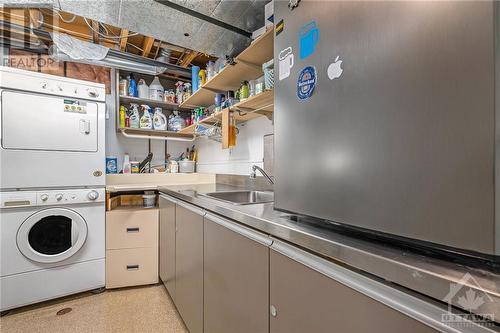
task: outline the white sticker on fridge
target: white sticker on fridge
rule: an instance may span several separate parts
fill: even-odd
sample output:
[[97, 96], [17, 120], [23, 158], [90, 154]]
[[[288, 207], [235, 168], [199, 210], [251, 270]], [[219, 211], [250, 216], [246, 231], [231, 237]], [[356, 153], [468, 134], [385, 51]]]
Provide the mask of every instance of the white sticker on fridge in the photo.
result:
[[279, 80], [282, 80], [290, 76], [291, 70], [294, 64], [294, 57], [292, 47], [288, 47], [279, 52]]

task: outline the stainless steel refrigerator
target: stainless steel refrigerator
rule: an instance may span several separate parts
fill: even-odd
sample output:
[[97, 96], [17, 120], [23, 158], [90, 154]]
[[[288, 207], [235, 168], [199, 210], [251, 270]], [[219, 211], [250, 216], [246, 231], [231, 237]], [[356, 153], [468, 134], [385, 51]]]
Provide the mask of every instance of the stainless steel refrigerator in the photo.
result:
[[275, 66], [275, 209], [333, 221], [362, 234], [368, 232], [417, 244], [497, 260], [500, 253], [500, 44], [499, 4], [487, 1], [468, 2], [430, 1], [415, 2], [313, 1], [301, 0], [295, 8], [296, 1], [275, 1], [274, 18], [276, 26], [274, 50]]

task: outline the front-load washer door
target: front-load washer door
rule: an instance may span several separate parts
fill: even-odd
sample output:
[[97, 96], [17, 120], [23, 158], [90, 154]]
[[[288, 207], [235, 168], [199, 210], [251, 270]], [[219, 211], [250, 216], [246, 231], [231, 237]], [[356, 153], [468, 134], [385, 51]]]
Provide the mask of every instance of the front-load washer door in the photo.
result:
[[20, 226], [17, 233], [17, 245], [21, 253], [30, 260], [41, 263], [54, 263], [63, 261], [69, 258], [79, 251], [85, 243], [87, 236], [87, 224], [81, 215], [72, 210], [64, 208], [49, 208], [37, 212], [28, 217]]
[[2, 148], [6, 149], [25, 150], [82, 152], [96, 152], [98, 148], [98, 107], [96, 102], [87, 101], [69, 98], [37, 94], [26, 92], [3, 90], [1, 94], [1, 118]]

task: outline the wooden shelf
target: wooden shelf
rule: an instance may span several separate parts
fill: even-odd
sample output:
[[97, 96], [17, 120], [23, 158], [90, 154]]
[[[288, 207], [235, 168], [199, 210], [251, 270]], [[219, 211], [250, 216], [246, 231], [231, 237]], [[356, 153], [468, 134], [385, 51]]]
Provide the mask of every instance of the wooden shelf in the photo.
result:
[[207, 82], [203, 87], [209, 90], [225, 92], [229, 90], [236, 90], [240, 87], [242, 80], [253, 80], [263, 75], [262, 70], [260, 66], [257, 67], [252, 65], [248, 65], [244, 63], [237, 63], [233, 65], [228, 65], [220, 72]]
[[[268, 115], [274, 111], [274, 95], [273, 90], [267, 90], [259, 94], [248, 98], [236, 104], [228, 109], [235, 111], [234, 116], [237, 122], [237, 123], [246, 122], [246, 121], [260, 117], [264, 115]], [[222, 112], [218, 112], [213, 116], [218, 119], [222, 119]]]
[[127, 96], [125, 96], [119, 95], [120, 103], [135, 103], [140, 105], [143, 104], [147, 105], [153, 108], [158, 107], [160, 107], [167, 110], [172, 110], [187, 111], [191, 109], [187, 107], [183, 106], [182, 107], [177, 104], [154, 100], [142, 98]]
[[274, 94], [273, 90], [266, 90], [261, 93], [257, 94], [235, 104], [231, 109], [236, 109], [244, 111], [249, 110], [257, 110], [265, 112], [274, 112]]
[[238, 62], [244, 62], [255, 65], [259, 66], [273, 58], [274, 29], [270, 29], [253, 41], [252, 44], [239, 54], [235, 59]]
[[235, 58], [235, 64], [226, 66], [217, 74], [209, 80], [188, 98], [180, 107], [191, 108], [201, 106], [206, 107], [214, 104], [215, 93], [225, 93], [229, 90], [237, 90], [243, 80], [253, 80], [263, 75], [262, 64], [273, 58], [273, 40], [274, 31], [272, 28], [259, 37], [246, 49]]
[[188, 133], [184, 133], [172, 131], [159, 130], [134, 128], [119, 128], [120, 132], [126, 136], [126, 134], [132, 135], [136, 135], [154, 137], [165, 137], [182, 138], [189, 139], [193, 138], [193, 134]]
[[196, 91], [185, 101], [181, 104], [181, 108], [186, 108], [190, 109], [202, 106], [203, 107], [209, 106], [215, 102], [215, 92], [211, 91], [202, 87]]
[[[198, 122], [198, 124], [209, 124], [213, 124], [220, 121], [218, 117], [218, 114], [221, 112], [217, 112], [205, 118]], [[181, 133], [196, 134], [195, 132], [196, 126], [197, 124], [193, 124], [185, 128], [178, 132]]]

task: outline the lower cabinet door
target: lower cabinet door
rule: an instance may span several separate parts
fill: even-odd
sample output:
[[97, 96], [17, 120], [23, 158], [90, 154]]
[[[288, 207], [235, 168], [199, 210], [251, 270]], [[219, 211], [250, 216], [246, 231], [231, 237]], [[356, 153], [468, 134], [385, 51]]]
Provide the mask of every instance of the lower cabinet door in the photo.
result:
[[159, 226], [159, 275], [161, 280], [167, 289], [172, 299], [175, 301], [175, 249], [176, 227], [175, 216], [176, 206], [175, 201], [166, 196], [160, 195], [159, 200], [160, 219]]
[[269, 331], [269, 249], [270, 241], [267, 237], [229, 221], [207, 214], [205, 218], [204, 229], [204, 333], [264, 333]]
[[294, 260], [271, 249], [270, 258], [270, 333], [277, 333], [348, 333], [360, 333], [364, 332], [377, 333], [397, 332], [414, 333], [429, 333], [437, 331], [393, 309], [341, 284], [334, 280]]
[[176, 270], [175, 291], [175, 303], [180, 314], [190, 333], [203, 333], [203, 218], [204, 212], [200, 209], [183, 204], [177, 202], [176, 209], [176, 224], [177, 230], [175, 244], [176, 244], [175, 259]]

